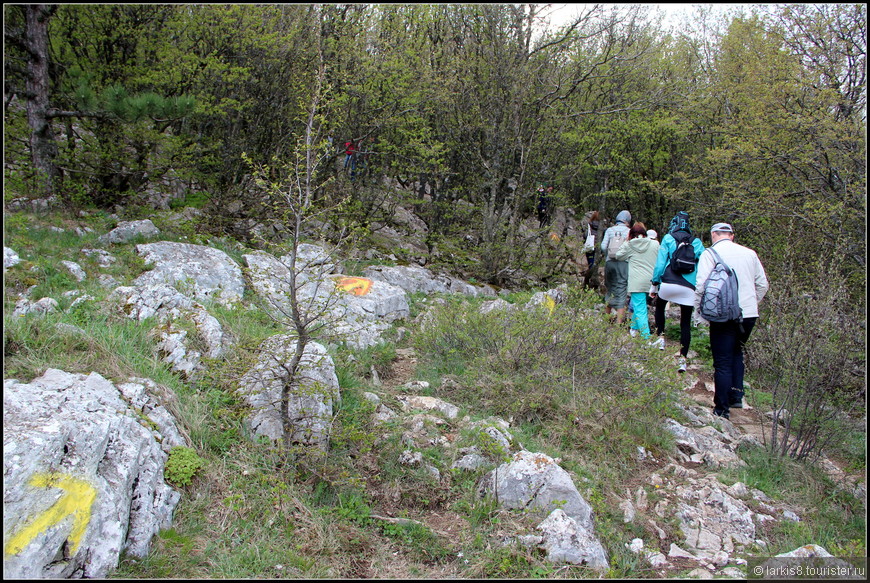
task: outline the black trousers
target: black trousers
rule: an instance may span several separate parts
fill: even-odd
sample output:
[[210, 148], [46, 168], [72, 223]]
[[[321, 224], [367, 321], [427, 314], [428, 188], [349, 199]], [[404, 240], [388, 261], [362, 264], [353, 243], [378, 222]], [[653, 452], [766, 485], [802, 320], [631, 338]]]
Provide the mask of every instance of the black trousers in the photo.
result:
[[[680, 341], [681, 347], [680, 352], [683, 357], [687, 356], [691, 339], [691, 323], [694, 307], [680, 305]], [[664, 334], [665, 326], [665, 309], [667, 301], [657, 297], [655, 301], [654, 319], [656, 330], [656, 334], [660, 336]]]
[[714, 366], [714, 383], [715, 387], [714, 408], [717, 413], [728, 412], [732, 402], [736, 402], [743, 396], [744, 368], [743, 349], [751, 333], [757, 318], [744, 318], [741, 323], [735, 320], [724, 322], [710, 322], [710, 344]]

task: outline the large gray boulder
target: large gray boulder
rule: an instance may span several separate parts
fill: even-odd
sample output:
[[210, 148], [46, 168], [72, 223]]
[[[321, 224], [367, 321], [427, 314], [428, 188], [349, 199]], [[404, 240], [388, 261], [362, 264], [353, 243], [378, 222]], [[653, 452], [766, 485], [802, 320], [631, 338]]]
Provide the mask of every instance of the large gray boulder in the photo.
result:
[[165, 241], [137, 245], [136, 250], [153, 269], [141, 275], [133, 281], [136, 286], [146, 286], [168, 284], [199, 301], [214, 301], [230, 307], [241, 300], [244, 292], [244, 282], [240, 266], [224, 252], [214, 248], [198, 245]]
[[606, 571], [609, 567], [606, 551], [603, 546], [591, 530], [583, 527], [560, 509], [556, 509], [536, 528], [543, 532], [543, 540], [540, 545], [547, 553], [548, 561], [555, 563], [566, 563], [586, 565], [599, 571]]
[[575, 564], [585, 564], [596, 569], [608, 569], [606, 552], [594, 533], [594, 523], [592, 509], [578, 491], [569, 474], [550, 457], [542, 453], [519, 451], [511, 460], [484, 476], [479, 486], [479, 494], [493, 496], [502, 507], [526, 511], [546, 517], [537, 528], [543, 532], [541, 547], [546, 551], [551, 562], [567, 562]]
[[[346, 342], [355, 348], [364, 348], [381, 342], [381, 335], [392, 322], [408, 317], [410, 311], [407, 296], [404, 290], [385, 282], [333, 273], [333, 266], [324, 259], [329, 256], [324, 252], [318, 254], [309, 248], [299, 255], [308, 259], [296, 265], [296, 295], [300, 310], [304, 316], [318, 320], [328, 326], [327, 335], [334, 342]], [[262, 301], [263, 307], [279, 320], [288, 321], [291, 314], [290, 295], [292, 290], [290, 269], [287, 264], [287, 256], [278, 259], [266, 252], [258, 251], [243, 256], [248, 268], [252, 287]]]
[[[291, 442], [325, 448], [328, 442], [334, 408], [340, 401], [339, 385], [333, 361], [323, 346], [310, 341], [305, 347], [296, 377], [292, 383], [288, 408], [288, 416], [292, 427]], [[278, 335], [267, 339], [260, 347], [260, 357], [255, 365], [240, 378], [238, 392], [252, 408], [252, 413], [247, 422], [253, 438], [263, 436], [272, 441], [280, 441], [284, 434], [281, 412], [282, 388], [291, 381], [288, 368], [296, 349], [296, 339], [289, 335]]]
[[98, 241], [102, 243], [112, 243], [119, 244], [126, 243], [139, 236], [148, 237], [157, 236], [160, 232], [150, 219], [145, 219], [136, 221], [122, 221], [111, 231], [99, 237]]
[[373, 280], [385, 282], [402, 289], [409, 293], [421, 292], [426, 293], [459, 293], [472, 296], [481, 296], [496, 297], [496, 291], [489, 286], [476, 286], [454, 277], [446, 275], [436, 275], [426, 268], [418, 266], [369, 266], [364, 271], [365, 276]]
[[155, 533], [169, 526], [180, 495], [165, 483], [163, 473], [170, 448], [185, 443], [166, 405], [172, 393], [148, 380], [136, 379], [116, 385], [95, 372], [85, 376], [51, 368], [28, 384], [5, 378], [3, 395], [4, 529], [4, 578], [105, 578], [117, 565], [121, 552], [144, 558]]
[[10, 248], [4, 246], [4, 272], [9, 268], [14, 266], [21, 262], [20, 258], [16, 252]]
[[568, 473], [546, 454], [521, 451], [515, 454], [510, 462], [503, 464], [485, 476], [481, 481], [479, 492], [496, 498], [502, 507], [513, 509], [536, 511], [546, 516], [558, 508], [562, 510], [582, 527], [591, 531], [594, 527], [591, 507], [580, 494]]

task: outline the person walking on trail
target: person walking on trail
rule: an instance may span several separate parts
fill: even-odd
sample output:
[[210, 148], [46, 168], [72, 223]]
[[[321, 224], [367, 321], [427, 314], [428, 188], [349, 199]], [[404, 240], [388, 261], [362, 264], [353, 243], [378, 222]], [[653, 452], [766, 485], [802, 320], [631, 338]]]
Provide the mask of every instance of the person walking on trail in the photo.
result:
[[587, 230], [592, 236], [592, 247], [586, 251], [586, 255], [588, 266], [590, 270], [594, 267], [595, 254], [594, 249], [594, 241], [597, 237], [600, 223], [599, 216], [599, 211], [595, 210], [589, 215]]
[[714, 252], [733, 271], [738, 283], [738, 297], [741, 316], [724, 322], [709, 322], [709, 335], [714, 367], [714, 414], [729, 419], [729, 408], [742, 408], [744, 392], [744, 370], [743, 349], [758, 318], [758, 305], [768, 291], [769, 285], [765, 271], [755, 251], [734, 242], [734, 231], [731, 225], [726, 223], [716, 223], [711, 229], [712, 246], [700, 256], [697, 269], [697, 286], [694, 305], [698, 311], [699, 318], [704, 319], [700, 312], [703, 290], [717, 262]]
[[[693, 236], [689, 223], [689, 215], [682, 210], [674, 216], [669, 225], [668, 232], [662, 239], [651, 282], [650, 295], [655, 299], [654, 316], [657, 338], [656, 345], [664, 351], [665, 312], [666, 304], [670, 302], [680, 306], [680, 357], [678, 367], [679, 372], [685, 372], [687, 367], [687, 359], [691, 337], [692, 317], [695, 299], [694, 294], [697, 274], [697, 270], [694, 265], [704, 250], [703, 244], [699, 238]], [[687, 267], [676, 267], [674, 259], [680, 245], [688, 243], [692, 249], [681, 249], [679, 255], [688, 254], [693, 264]]]
[[352, 139], [345, 143], [345, 154], [346, 156], [344, 164], [344, 169], [347, 170], [349, 165], [351, 169], [351, 173], [355, 173], [357, 159], [356, 155], [357, 151], [357, 145], [356, 140]]
[[633, 312], [633, 316], [630, 326], [630, 332], [633, 337], [640, 333], [643, 339], [647, 339], [650, 335], [649, 320], [646, 301], [654, 267], [657, 259], [660, 244], [656, 241], [648, 238], [646, 227], [639, 221], [630, 228], [628, 240], [619, 249], [616, 254], [617, 260], [628, 261], [628, 271], [627, 290]]
[[627, 302], [628, 265], [626, 261], [617, 260], [615, 255], [620, 245], [627, 240], [631, 221], [631, 213], [624, 209], [617, 214], [614, 225], [608, 228], [603, 235], [600, 249], [606, 258], [605, 269], [605, 284], [607, 291], [605, 298], [606, 305], [604, 313], [611, 315], [615, 309], [617, 324], [621, 324], [625, 317]]
[[553, 201], [553, 187], [551, 186], [541, 185], [538, 190], [537, 216], [539, 221], [539, 229], [550, 223], [551, 208]]

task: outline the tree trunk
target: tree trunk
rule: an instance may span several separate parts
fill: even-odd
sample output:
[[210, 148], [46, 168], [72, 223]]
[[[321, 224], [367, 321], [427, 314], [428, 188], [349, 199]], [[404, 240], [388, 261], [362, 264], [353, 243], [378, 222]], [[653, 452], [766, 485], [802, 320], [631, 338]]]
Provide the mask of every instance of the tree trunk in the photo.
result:
[[40, 187], [45, 195], [51, 193], [56, 181], [60, 174], [55, 162], [57, 148], [49, 119], [48, 28], [48, 20], [57, 6], [43, 5], [26, 5], [25, 10], [25, 45], [28, 56], [28, 71], [26, 84], [27, 100], [26, 110], [28, 122], [31, 132], [30, 141], [31, 157], [34, 169], [40, 180]]

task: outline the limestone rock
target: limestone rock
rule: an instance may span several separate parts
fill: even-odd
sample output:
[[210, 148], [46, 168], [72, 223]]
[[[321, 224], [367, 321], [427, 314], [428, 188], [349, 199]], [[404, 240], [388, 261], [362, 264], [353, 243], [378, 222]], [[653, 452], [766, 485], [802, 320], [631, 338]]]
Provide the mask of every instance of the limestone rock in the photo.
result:
[[558, 508], [564, 511], [566, 515], [575, 520], [579, 526], [591, 532], [594, 527], [592, 511], [591, 507], [580, 494], [568, 473], [546, 454], [521, 451], [514, 455], [511, 461], [500, 466], [482, 478], [478, 491], [481, 495], [493, 495], [504, 508], [536, 511], [547, 514]]
[[453, 463], [451, 467], [453, 469], [460, 469], [462, 470], [473, 471], [485, 466], [489, 463], [484, 456], [477, 453], [467, 453]]
[[742, 501], [733, 497], [726, 491], [725, 487], [714, 478], [706, 478], [698, 480], [689, 479], [687, 484], [676, 487], [676, 493], [679, 500], [677, 504], [677, 516], [687, 546], [697, 555], [712, 557], [719, 551], [732, 552], [738, 548], [751, 545], [755, 538], [755, 524], [753, 520], [753, 511]]
[[210, 358], [220, 358], [232, 342], [224, 333], [222, 327], [217, 319], [210, 315], [204, 306], [186, 296], [167, 284], [159, 284], [133, 287], [124, 286], [116, 288], [108, 297], [121, 303], [122, 309], [129, 318], [141, 321], [154, 316], [160, 325], [153, 330], [156, 340], [156, 349], [161, 358], [172, 366], [175, 371], [190, 376], [203, 368], [200, 359], [202, 355], [199, 351], [188, 347], [187, 331], [174, 323], [179, 320], [193, 323], [197, 336], [206, 347], [206, 356]]
[[98, 241], [102, 243], [112, 243], [117, 244], [126, 243], [138, 236], [152, 237], [158, 235], [160, 232], [150, 219], [135, 221], [125, 221], [119, 222], [115, 229], [106, 234], [99, 237]]
[[325, 272], [321, 267], [314, 265], [313, 270], [304, 270], [299, 264], [294, 275], [286, 264], [265, 252], [260, 251], [243, 256], [249, 268], [253, 288], [265, 303], [265, 308], [277, 318], [286, 319], [291, 312], [289, 300], [292, 282], [295, 276], [296, 293], [302, 313], [310, 317], [314, 316], [330, 323], [330, 336], [337, 342], [346, 342], [355, 348], [364, 348], [381, 342], [381, 334], [388, 328], [390, 323], [407, 317], [410, 312], [406, 292], [389, 283]]
[[448, 419], [454, 419], [458, 416], [459, 410], [456, 406], [437, 398], [425, 396], [402, 395], [396, 397], [405, 411], [417, 410], [436, 411], [442, 414]]
[[488, 314], [497, 311], [508, 311], [516, 308], [514, 305], [501, 298], [496, 298], [496, 299], [487, 301], [480, 305], [479, 312], [482, 314]]
[[24, 316], [28, 314], [46, 314], [55, 312], [58, 308], [57, 301], [49, 297], [44, 297], [34, 303], [24, 297], [18, 301], [12, 315], [15, 316]]
[[562, 509], [556, 509], [536, 528], [543, 532], [543, 541], [540, 546], [546, 551], [548, 560], [555, 563], [564, 562], [574, 564], [583, 564], [600, 571], [607, 570], [609, 566], [606, 553], [603, 547], [591, 530], [580, 525], [577, 521], [570, 517]]
[[117, 386], [95, 372], [85, 376], [51, 368], [28, 384], [14, 379], [4, 379], [4, 517], [4, 578], [105, 578], [117, 565], [121, 552], [144, 558], [155, 533], [169, 526], [180, 495], [164, 482], [163, 471], [170, 447], [184, 443], [172, 417], [163, 404], [169, 389], [158, 390], [155, 383], [138, 379]]
[[20, 263], [21, 259], [15, 251], [10, 248], [4, 246], [4, 272], [8, 269]]
[[[332, 359], [322, 345], [310, 341], [305, 347], [296, 377], [291, 388], [288, 415], [292, 427], [291, 442], [325, 448], [328, 442], [334, 406], [340, 402], [339, 384]], [[277, 335], [266, 340], [261, 346], [259, 361], [240, 379], [238, 391], [254, 410], [247, 421], [253, 437], [264, 436], [273, 441], [282, 440], [284, 432], [281, 411], [282, 388], [289, 380], [288, 366], [296, 349], [295, 337], [287, 335]]]
[[79, 283], [86, 279], [86, 273], [78, 263], [65, 260], [60, 262], [62, 263]]
[[167, 284], [198, 301], [214, 301], [230, 307], [240, 301], [244, 292], [244, 282], [240, 266], [224, 252], [213, 248], [200, 245], [164, 241], [155, 243], [137, 245], [136, 250], [144, 259], [146, 264], [154, 265], [154, 269], [144, 273], [134, 280], [134, 286], [148, 286]]
[[365, 276], [373, 280], [386, 282], [409, 293], [421, 292], [428, 293], [459, 293], [472, 296], [495, 296], [494, 290], [488, 286], [475, 286], [457, 278], [446, 275], [436, 275], [426, 268], [418, 266], [369, 266], [364, 272]]
[[664, 427], [675, 436], [677, 446], [686, 453], [697, 456], [698, 460], [713, 468], [728, 467], [738, 467], [746, 464], [737, 455], [728, 437], [714, 428], [709, 426], [698, 428], [689, 428], [672, 419], [667, 419]]
[[109, 267], [117, 261], [117, 258], [106, 251], [101, 249], [81, 249], [82, 253], [96, 261], [99, 266], [104, 267]]

